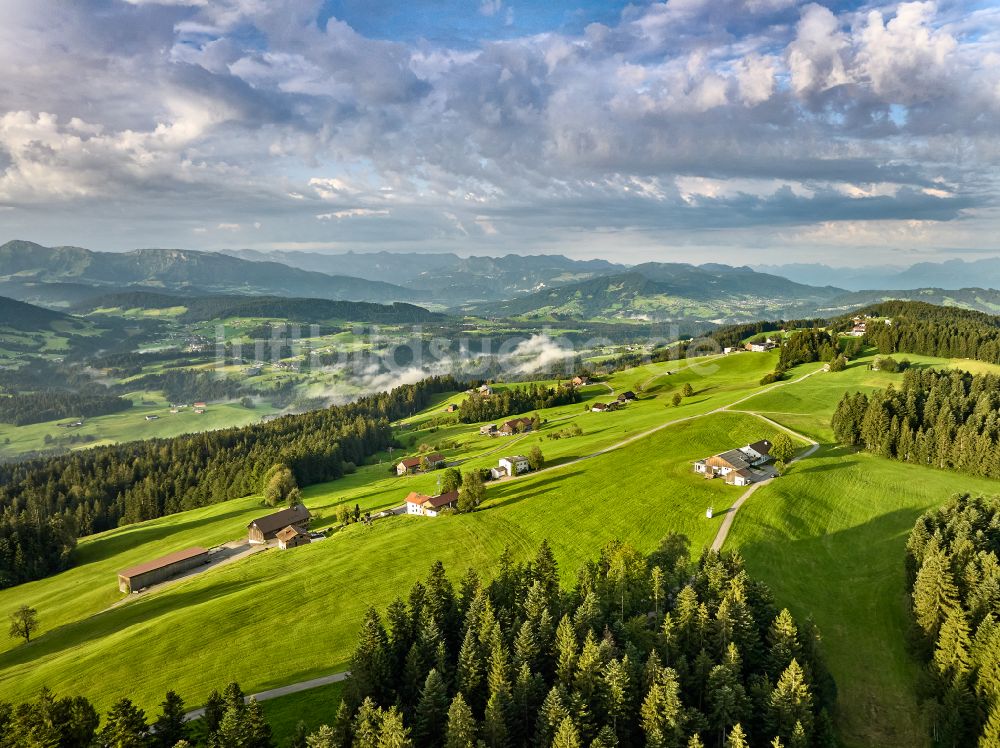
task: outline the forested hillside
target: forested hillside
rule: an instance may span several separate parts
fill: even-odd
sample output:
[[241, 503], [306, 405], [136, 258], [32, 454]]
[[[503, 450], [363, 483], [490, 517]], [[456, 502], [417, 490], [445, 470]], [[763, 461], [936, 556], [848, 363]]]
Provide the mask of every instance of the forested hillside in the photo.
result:
[[457, 591], [438, 562], [425, 582], [414, 585], [406, 601], [399, 597], [382, 616], [370, 608], [361, 629], [331, 745], [403, 745], [391, 739], [407, 735], [419, 746], [511, 746], [595, 747], [630, 746], [835, 746], [827, 710], [835, 699], [835, 688], [818, 651], [819, 635], [811, 625], [797, 625], [787, 610], [778, 610], [767, 588], [749, 577], [737, 556], [706, 553], [692, 565], [687, 539], [670, 535], [648, 558], [622, 542], [612, 542], [576, 574], [577, 586], [563, 589], [553, 555], [544, 543], [532, 564], [513, 564], [505, 554], [492, 581], [481, 581], [472, 570], [463, 577]]
[[940, 509], [926, 513], [917, 522], [907, 542], [907, 572], [921, 656], [928, 664], [928, 678], [925, 686], [926, 706], [931, 718], [933, 743], [938, 746], [975, 746], [991, 748], [1000, 744], [1000, 601], [1000, 499], [957, 496]]
[[260, 490], [263, 475], [275, 464], [288, 465], [300, 486], [335, 479], [392, 443], [391, 421], [413, 413], [425, 406], [433, 394], [462, 388], [451, 377], [437, 377], [358, 400], [353, 403], [282, 418], [266, 423], [157, 440], [99, 447], [50, 458], [0, 465], [0, 506], [4, 512], [0, 527], [0, 586], [8, 586], [65, 568], [73, 537], [245, 495]]
[[574, 386], [562, 385], [558, 387], [546, 387], [535, 383], [524, 386], [504, 388], [489, 395], [473, 392], [459, 405], [458, 416], [461, 423], [472, 423], [503, 418], [510, 415], [522, 414], [531, 410], [547, 408], [580, 402], [580, 394]]
[[[949, 307], [940, 307], [920, 302], [888, 302], [863, 309], [860, 313], [887, 319], [889, 323], [874, 321], [869, 324], [864, 339], [866, 343], [877, 346], [881, 353], [903, 352], [942, 357], [972, 358], [993, 363], [1000, 363], [1000, 317], [979, 312]], [[845, 319], [841, 326], [848, 325]]]
[[140, 309], [167, 309], [173, 307], [185, 307], [178, 319], [183, 322], [195, 322], [233, 317], [258, 317], [287, 319], [300, 323], [308, 323], [341, 320], [356, 322], [377, 322], [416, 323], [439, 319], [443, 319], [443, 315], [432, 313], [421, 307], [406, 303], [380, 304], [365, 302], [340, 301], [318, 298], [290, 298], [275, 296], [202, 296], [192, 297], [168, 294], [143, 292], [128, 292], [103, 295], [77, 305], [74, 311], [89, 312], [103, 308]]
[[11, 423], [17, 426], [74, 416], [79, 418], [92, 417], [117, 412], [131, 408], [133, 404], [131, 400], [95, 391], [89, 392], [73, 392], [41, 391], [36, 393], [0, 396], [0, 423]]
[[954, 469], [968, 474], [996, 478], [1000, 477], [1000, 378], [994, 375], [974, 375], [966, 372], [910, 368], [904, 374], [901, 387], [875, 391], [868, 395], [861, 393], [845, 394], [834, 413], [832, 424], [836, 437], [844, 444], [861, 446], [878, 455], [903, 461]]

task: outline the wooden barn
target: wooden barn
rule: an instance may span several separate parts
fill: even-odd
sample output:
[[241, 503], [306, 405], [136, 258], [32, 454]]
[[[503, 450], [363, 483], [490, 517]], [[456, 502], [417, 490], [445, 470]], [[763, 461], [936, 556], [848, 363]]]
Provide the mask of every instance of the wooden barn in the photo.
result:
[[167, 580], [183, 572], [208, 562], [208, 551], [200, 546], [175, 552], [162, 557], [133, 566], [118, 573], [119, 589], [125, 593], [130, 593]]
[[311, 543], [311, 538], [308, 532], [297, 526], [289, 525], [278, 532], [276, 535], [278, 542], [279, 548], [284, 549], [292, 548]]
[[308, 523], [311, 516], [307, 508], [301, 505], [295, 506], [255, 520], [248, 525], [248, 539], [249, 543], [262, 544], [276, 538], [279, 531], [290, 526], [308, 529]]

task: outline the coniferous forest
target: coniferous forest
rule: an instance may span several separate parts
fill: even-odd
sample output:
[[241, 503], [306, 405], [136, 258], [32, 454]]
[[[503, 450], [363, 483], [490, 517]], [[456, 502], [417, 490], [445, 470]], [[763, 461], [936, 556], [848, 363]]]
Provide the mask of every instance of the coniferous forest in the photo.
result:
[[913, 609], [917, 646], [927, 668], [923, 691], [935, 746], [1000, 746], [1000, 621], [997, 616], [1000, 603], [1000, 499], [957, 496], [942, 508], [925, 513], [917, 522], [908, 539], [906, 563]]
[[979, 312], [951, 307], [942, 307], [922, 302], [897, 301], [879, 304], [861, 311], [875, 317], [889, 319], [889, 324], [875, 322], [869, 325], [864, 337], [866, 343], [877, 347], [880, 353], [886, 354], [902, 352], [949, 358], [970, 358], [993, 363], [1000, 363], [1000, 317]]
[[264, 474], [277, 463], [289, 466], [299, 487], [335, 479], [392, 443], [391, 422], [425, 407], [433, 394], [462, 388], [452, 377], [436, 377], [346, 404], [252, 425], [162, 439], [105, 446], [25, 462], [0, 465], [0, 587], [6, 587], [65, 569], [71, 562], [76, 537], [254, 493], [260, 489]]
[[527, 385], [504, 388], [486, 396], [474, 391], [459, 405], [458, 420], [463, 423], [473, 423], [503, 418], [507, 416], [522, 414], [534, 410], [581, 402], [581, 397], [576, 388], [570, 385], [562, 385], [552, 388], [533, 383]]
[[845, 394], [833, 415], [832, 424], [836, 438], [843, 444], [861, 446], [878, 455], [903, 461], [956, 470], [973, 475], [1000, 478], [1000, 380], [996, 375], [975, 375], [965, 372], [910, 368], [904, 374], [901, 387], [875, 391], [868, 395], [861, 393]]
[[748, 577], [738, 556], [706, 552], [692, 565], [686, 537], [669, 536], [647, 557], [626, 544], [612, 542], [578, 572], [574, 587], [563, 587], [551, 550], [543, 543], [532, 563], [514, 564], [505, 553], [493, 581], [483, 582], [470, 570], [455, 587], [437, 562], [424, 583], [415, 583], [406, 600], [399, 598], [381, 616], [372, 608], [366, 614], [352, 660], [344, 701], [336, 718], [325, 731], [331, 746], [399, 745], [465, 747], [680, 746], [835, 746], [827, 708], [833, 703], [836, 689], [819, 652], [819, 635], [810, 623], [800, 624], [774, 604], [768, 588]]

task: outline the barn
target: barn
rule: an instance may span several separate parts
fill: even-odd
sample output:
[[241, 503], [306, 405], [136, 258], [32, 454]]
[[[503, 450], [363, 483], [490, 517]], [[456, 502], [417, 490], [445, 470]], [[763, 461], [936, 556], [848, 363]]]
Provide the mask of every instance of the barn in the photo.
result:
[[311, 537], [309, 533], [294, 525], [290, 525], [277, 532], [276, 537], [280, 548], [283, 550], [311, 543]]
[[130, 593], [174, 577], [183, 572], [208, 562], [208, 551], [200, 547], [194, 547], [167, 555], [118, 572], [119, 589], [125, 593]]
[[248, 542], [256, 544], [262, 544], [277, 537], [279, 531], [289, 526], [294, 526], [308, 530], [308, 523], [311, 515], [307, 509], [301, 505], [294, 506], [255, 520], [248, 525]]

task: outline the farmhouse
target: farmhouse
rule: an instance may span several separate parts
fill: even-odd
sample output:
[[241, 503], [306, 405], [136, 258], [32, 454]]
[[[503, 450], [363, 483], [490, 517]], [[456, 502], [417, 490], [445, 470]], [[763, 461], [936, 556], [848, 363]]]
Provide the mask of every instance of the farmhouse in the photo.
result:
[[205, 402], [198, 401], [200, 402], [197, 402], [193, 403], [193, 407], [196, 408], [206, 409], [207, 405]]
[[763, 477], [769, 477], [771, 473], [757, 474], [751, 468], [757, 468], [770, 461], [771, 442], [767, 440], [761, 440], [743, 447], [731, 450], [694, 462], [694, 471], [703, 474], [710, 479], [721, 475], [729, 485], [745, 486]]
[[524, 433], [532, 431], [533, 427], [533, 423], [531, 418], [516, 418], [504, 422], [500, 427], [498, 431], [501, 435], [511, 435], [517, 433]]
[[764, 342], [751, 342], [746, 344], [746, 349], [753, 352], [766, 352], [772, 350], [778, 346], [771, 338], [767, 338]]
[[479, 435], [487, 435], [494, 436], [498, 430], [497, 424], [487, 424], [489, 425], [484, 425], [479, 428]]
[[284, 549], [292, 548], [311, 543], [311, 538], [308, 532], [297, 526], [293, 525], [289, 525], [279, 531], [276, 535], [278, 542], [279, 548]]
[[608, 405], [604, 403], [595, 403], [591, 408], [591, 412], [604, 412], [608, 410]]
[[248, 542], [255, 544], [262, 544], [277, 537], [278, 532], [291, 525], [307, 529], [310, 516], [309, 511], [302, 505], [295, 506], [255, 520], [248, 525]]
[[430, 470], [445, 465], [445, 458], [439, 453], [435, 452], [426, 455], [407, 458], [399, 462], [396, 466], [397, 475], [401, 476], [416, 473], [422, 466], [426, 464]]
[[167, 555], [118, 572], [119, 589], [125, 593], [130, 593], [169, 579], [183, 572], [208, 562], [208, 551], [200, 547], [194, 547]]
[[497, 468], [491, 469], [491, 478], [496, 479], [504, 477], [517, 475], [526, 472], [530, 469], [528, 458], [520, 455], [504, 457], [499, 459]]
[[478, 393], [483, 396], [487, 397], [493, 394], [494, 392], [493, 388], [489, 385], [485, 384], [478, 388]]
[[571, 381], [572, 385], [577, 387], [589, 385], [590, 381], [590, 377], [586, 376], [579, 375], [574, 377]]
[[622, 403], [636, 400], [637, 398], [636, 394], [632, 391], [625, 391], [618, 396], [617, 400]]
[[453, 491], [432, 497], [416, 492], [410, 492], [405, 501], [407, 515], [436, 517], [443, 509], [456, 507], [458, 498], [458, 491]]

